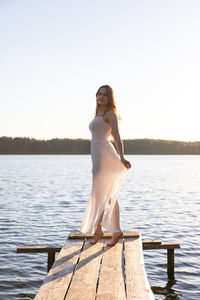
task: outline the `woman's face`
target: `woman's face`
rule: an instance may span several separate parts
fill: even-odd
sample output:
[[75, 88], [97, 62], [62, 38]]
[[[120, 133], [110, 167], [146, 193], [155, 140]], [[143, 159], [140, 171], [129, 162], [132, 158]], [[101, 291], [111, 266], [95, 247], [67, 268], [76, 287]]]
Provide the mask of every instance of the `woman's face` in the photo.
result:
[[100, 89], [97, 96], [97, 103], [102, 106], [106, 106], [108, 103], [108, 97], [106, 87], [105, 89], [104, 87]]

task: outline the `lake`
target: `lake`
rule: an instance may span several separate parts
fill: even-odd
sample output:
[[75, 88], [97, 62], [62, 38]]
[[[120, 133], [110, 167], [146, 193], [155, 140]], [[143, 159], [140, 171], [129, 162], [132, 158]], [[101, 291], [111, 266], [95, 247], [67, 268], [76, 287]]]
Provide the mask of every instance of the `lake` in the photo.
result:
[[[0, 293], [0, 299], [33, 299], [46, 275], [47, 253], [38, 253], [20, 254], [15, 252], [18, 246], [31, 245], [43, 245], [62, 246], [67, 238], [70, 231], [79, 230], [86, 205], [90, 194], [92, 182], [92, 167], [90, 155], [0, 155]], [[167, 250], [144, 250], [144, 260], [148, 278], [156, 299], [164, 299], [189, 300], [200, 299], [199, 279], [200, 265], [200, 156], [160, 155], [127, 155], [124, 157], [132, 163], [122, 187], [119, 196], [121, 226], [124, 231], [139, 231], [144, 239], [159, 239], [164, 242], [173, 241], [180, 243], [181, 249], [175, 249], [175, 281], [168, 283], [167, 272]]]

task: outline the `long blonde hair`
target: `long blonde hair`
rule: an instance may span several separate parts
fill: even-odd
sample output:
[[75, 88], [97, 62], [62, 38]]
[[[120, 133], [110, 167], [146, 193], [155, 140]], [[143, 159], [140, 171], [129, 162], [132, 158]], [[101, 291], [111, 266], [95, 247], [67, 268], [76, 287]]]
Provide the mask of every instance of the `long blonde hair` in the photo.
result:
[[[99, 92], [101, 88], [105, 88], [108, 96], [108, 100], [107, 109], [109, 110], [113, 110], [113, 111], [115, 114], [117, 118], [117, 119], [121, 121], [121, 116], [117, 114], [116, 109], [116, 101], [115, 101], [113, 89], [108, 85], [104, 85], [100, 87], [99, 88], [96, 93], [96, 111], [95, 116], [97, 116], [100, 110], [100, 106], [97, 101], [97, 97]], [[111, 131], [112, 138], [113, 137], [114, 137], [112, 133]]]

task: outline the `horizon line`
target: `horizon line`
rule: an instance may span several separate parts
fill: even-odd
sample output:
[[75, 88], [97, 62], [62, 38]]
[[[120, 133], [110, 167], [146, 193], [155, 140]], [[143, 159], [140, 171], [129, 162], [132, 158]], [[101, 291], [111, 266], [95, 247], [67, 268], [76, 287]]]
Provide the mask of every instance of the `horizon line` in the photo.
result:
[[[26, 139], [31, 139], [41, 141], [49, 141], [57, 139], [62, 140], [68, 139], [75, 140], [81, 139], [82, 140], [91, 140], [91, 138], [83, 138], [79, 137], [75, 138], [66, 137], [62, 138], [57, 137], [51, 138], [46, 138], [48, 139], [43, 138], [39, 138], [24, 136], [0, 136], [0, 140], [2, 138], [9, 138], [13, 139], [17, 138]], [[190, 143], [200, 143], [200, 140], [193, 140], [195, 141], [188, 140], [190, 141], [182, 140], [167, 139], [161, 138], [149, 138], [145, 137], [147, 138], [123, 138], [121, 139], [122, 141], [127, 140], [150, 140], [167, 141], [179, 142]], [[110, 140], [114, 142], [114, 139], [112, 139]]]

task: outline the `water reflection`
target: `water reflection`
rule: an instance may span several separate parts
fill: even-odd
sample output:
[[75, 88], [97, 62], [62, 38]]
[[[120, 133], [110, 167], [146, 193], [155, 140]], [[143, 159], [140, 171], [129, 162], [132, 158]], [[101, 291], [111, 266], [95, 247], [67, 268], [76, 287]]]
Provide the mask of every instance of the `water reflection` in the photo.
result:
[[175, 279], [173, 280], [168, 280], [167, 284], [163, 287], [151, 286], [153, 287], [151, 287], [156, 299], [158, 299], [156, 296], [157, 295], [161, 295], [163, 296], [162, 299], [167, 300], [180, 300], [182, 295], [180, 291], [179, 293], [176, 289], [171, 288], [178, 282]]

